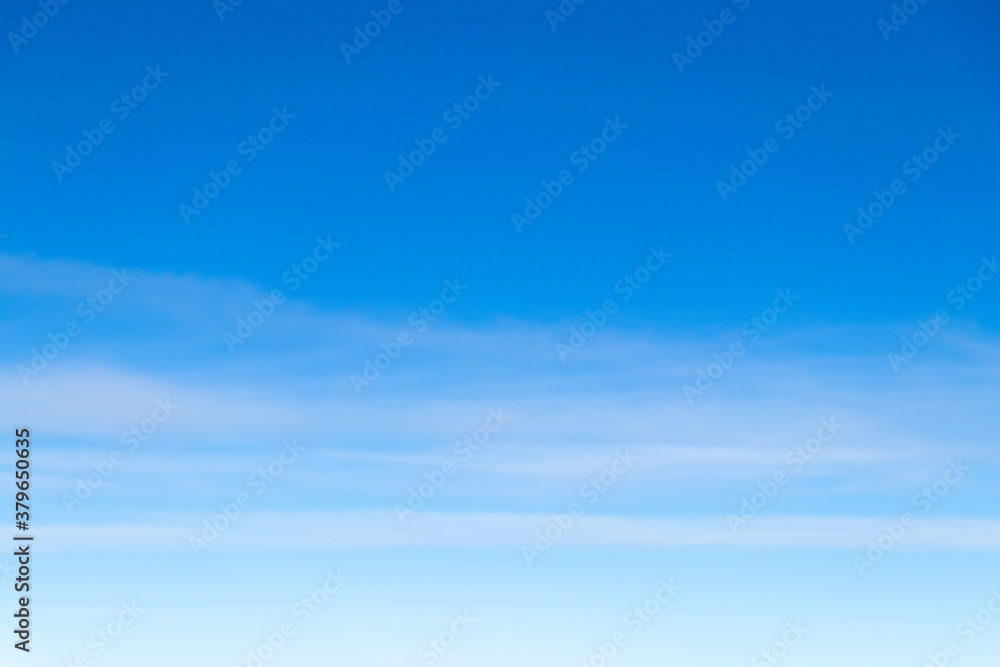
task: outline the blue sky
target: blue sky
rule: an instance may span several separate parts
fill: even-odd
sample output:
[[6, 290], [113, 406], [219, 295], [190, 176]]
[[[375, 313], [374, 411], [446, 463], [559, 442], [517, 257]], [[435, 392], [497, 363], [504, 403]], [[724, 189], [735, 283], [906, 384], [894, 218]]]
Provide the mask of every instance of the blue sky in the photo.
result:
[[[983, 3], [924, 3], [893, 31], [893, 3], [768, 4], [759, 2], [430, 4], [424, 2], [239, 4], [186, 1], [161, 6], [64, 4], [39, 30], [6, 40], [6, 169], [0, 244], [1, 397], [3, 423], [33, 428], [37, 542], [36, 648], [23, 664], [200, 664], [240, 665], [287, 621], [295, 630], [263, 664], [326, 665], [333, 656], [360, 665], [595, 665], [611, 641], [610, 664], [922, 665], [955, 640], [957, 665], [987, 665], [1000, 643], [995, 621], [969, 636], [959, 625], [990, 603], [996, 579], [998, 282], [996, 7]], [[100, 656], [91, 639], [133, 601], [144, 611]], [[657, 595], [662, 580], [681, 589], [638, 630], [627, 614]], [[23, 1], [3, 11], [4, 33], [18, 34], [40, 5]], [[391, 17], [376, 36], [346, 59], [343, 48], [368, 21]], [[428, 643], [462, 625], [455, 614], [477, 619], [441, 653]], [[294, 605], [318, 590], [326, 601], [303, 622]], [[788, 622], [809, 629], [782, 649]], [[880, 538], [892, 547], [878, 560], [867, 552]], [[424, 146], [411, 173], [398, 165]], [[348, 577], [334, 593], [328, 571]], [[214, 538], [204, 524], [229, 524]], [[874, 217], [858, 229], [859, 207]]]

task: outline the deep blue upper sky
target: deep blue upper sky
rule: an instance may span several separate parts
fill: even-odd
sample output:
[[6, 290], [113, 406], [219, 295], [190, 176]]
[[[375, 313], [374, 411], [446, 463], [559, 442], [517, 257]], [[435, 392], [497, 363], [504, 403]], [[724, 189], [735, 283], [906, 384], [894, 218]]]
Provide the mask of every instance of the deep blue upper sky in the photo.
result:
[[[996, 250], [997, 109], [996, 28], [1000, 10], [988, 3], [928, 3], [886, 41], [876, 25], [892, 8], [871, 2], [764, 3], [696, 2], [586, 2], [553, 32], [543, 14], [556, 2], [447, 3], [411, 2], [348, 64], [338, 47], [383, 4], [354, 0], [338, 3], [245, 1], [220, 22], [209, 0], [185, 0], [153, 6], [118, 1], [102, 8], [71, 1], [15, 55], [9, 48], [2, 74], [5, 89], [24, 91], [5, 100], [5, 252], [243, 279], [266, 288], [311, 250], [316, 233], [329, 234], [343, 245], [337, 266], [322, 272], [300, 294], [322, 307], [372, 313], [428, 301], [444, 278], [457, 276], [472, 286], [459, 319], [557, 320], [602, 302], [621, 275], [641, 264], [651, 243], [674, 253], [671, 272], [634, 304], [620, 322], [680, 327], [739, 319], [764, 306], [775, 288], [791, 286], [805, 296], [793, 317], [806, 324], [909, 322], [940, 307], [948, 289], [974, 272], [980, 256]], [[938, 128], [950, 126], [963, 137], [854, 246], [841, 227], [900, 175], [903, 162], [932, 143]], [[600, 133], [605, 117], [619, 118], [630, 127], [534, 224], [517, 234], [509, 216], [569, 164], [570, 153]], [[177, 207], [238, 153], [237, 145], [268, 122], [273, 107], [286, 108], [297, 117], [202, 214], [185, 226]], [[448, 140], [405, 182], [391, 193], [382, 174], [437, 127], [447, 128]], [[769, 137], [779, 138], [780, 150], [724, 204], [715, 183]], [[50, 164], [108, 116], [117, 129], [60, 184]], [[726, 7], [736, 19], [681, 75], [670, 56]], [[792, 138], [783, 140], [773, 126], [822, 83], [835, 94]], [[170, 74], [125, 120], [115, 119], [109, 103], [141, 82], [147, 65]], [[503, 84], [456, 130], [448, 129], [441, 113], [473, 92], [481, 75]], [[15, 29], [35, 5], [20, 1], [3, 12], [4, 31]], [[981, 324], [996, 325], [996, 314], [981, 309], [973, 315]]]

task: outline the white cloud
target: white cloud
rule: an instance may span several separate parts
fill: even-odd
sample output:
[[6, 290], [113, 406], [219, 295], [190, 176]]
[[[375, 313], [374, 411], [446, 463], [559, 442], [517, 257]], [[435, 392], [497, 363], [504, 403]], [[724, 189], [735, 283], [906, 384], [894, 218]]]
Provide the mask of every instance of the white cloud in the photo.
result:
[[[535, 530], [544, 528], [551, 521], [550, 514], [520, 513], [420, 513], [401, 526], [392, 511], [355, 511], [351, 512], [248, 513], [208, 548], [213, 549], [307, 549], [448, 547], [502, 547], [515, 549], [533, 543]], [[583, 515], [552, 548], [599, 547], [674, 548], [696, 546], [740, 548], [795, 547], [854, 550], [862, 549], [884, 530], [883, 524], [898, 521], [898, 517], [790, 516], [757, 518], [737, 536], [733, 535], [722, 517], [676, 519]], [[76, 526], [58, 525], [38, 528], [37, 533], [50, 550], [140, 550], [190, 550], [187, 540], [203, 517], [175, 518], [176, 523], [153, 526], [119, 525]], [[1000, 519], [922, 518], [897, 545], [896, 549], [975, 550], [1000, 551]]]

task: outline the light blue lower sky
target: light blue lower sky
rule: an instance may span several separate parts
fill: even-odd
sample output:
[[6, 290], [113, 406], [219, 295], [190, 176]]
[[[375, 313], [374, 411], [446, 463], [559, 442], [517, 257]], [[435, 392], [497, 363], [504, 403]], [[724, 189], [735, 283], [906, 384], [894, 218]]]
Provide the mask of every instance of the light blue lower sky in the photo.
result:
[[[866, 329], [782, 328], [782, 315], [754, 336], [753, 318], [770, 323], [775, 292], [760, 294], [760, 307], [736, 317], [730, 330], [707, 336], [683, 330], [630, 332], [602, 326], [565, 362], [555, 348], [582, 319], [549, 326], [510, 322], [469, 328], [442, 316], [418, 333], [407, 317], [366, 318], [318, 310], [289, 298], [231, 353], [222, 339], [271, 289], [132, 269], [128, 283], [91, 322], [76, 306], [105, 288], [113, 268], [4, 257], [9, 299], [20, 300], [33, 327], [9, 327], [2, 421], [34, 428], [37, 661], [68, 666], [80, 654], [100, 665], [248, 664], [249, 654], [287, 622], [294, 631], [266, 665], [580, 664], [620, 634], [613, 664], [749, 664], [777, 642], [783, 665], [923, 664], [928, 655], [957, 640], [963, 665], [986, 665], [996, 653], [997, 629], [988, 624], [967, 643], [959, 625], [988, 605], [997, 587], [995, 401], [997, 342], [971, 327], [959, 311], [894, 372], [888, 354], [899, 352], [920, 323]], [[348, 380], [403, 330], [414, 337], [359, 395]], [[14, 373], [47, 344], [72, 319], [81, 329], [35, 376]], [[120, 617], [132, 622], [105, 650], [98, 631], [117, 633]], [[655, 602], [663, 582], [680, 587], [667, 603]], [[214, 315], [198, 310], [210, 297], [222, 305]], [[725, 356], [737, 340], [746, 346], [742, 355]], [[95, 332], [118, 331], [113, 347]], [[684, 384], [701, 387], [701, 395], [685, 396]], [[134, 622], [121, 606], [141, 608]], [[427, 306], [443, 288], [430, 286]]]

